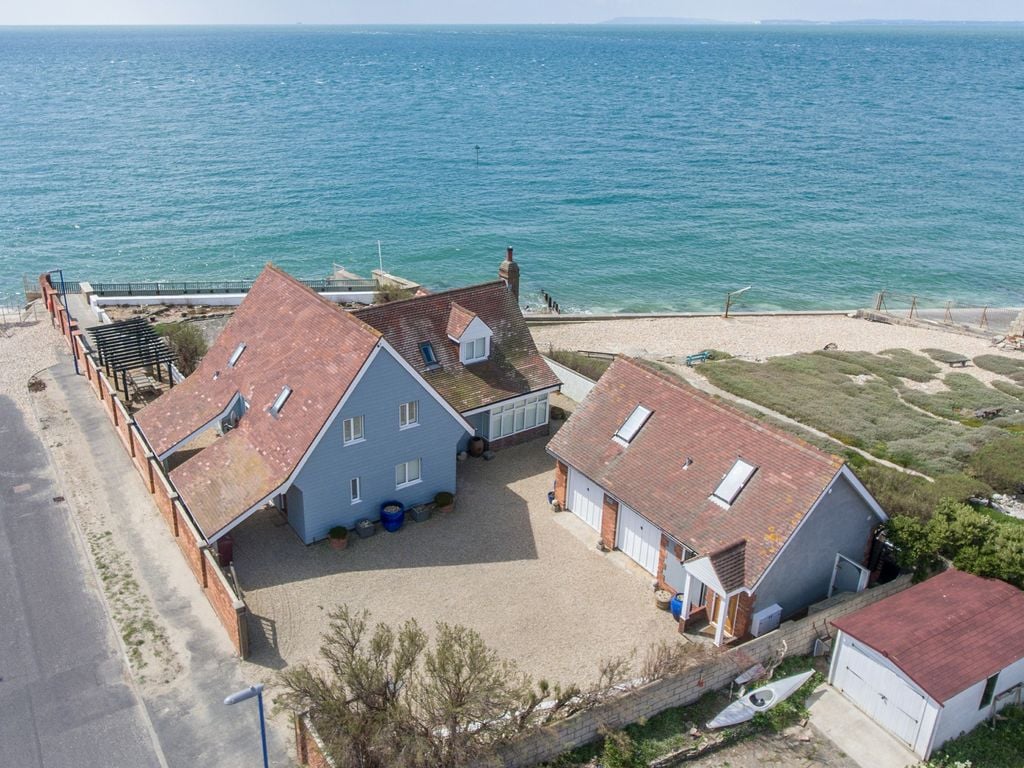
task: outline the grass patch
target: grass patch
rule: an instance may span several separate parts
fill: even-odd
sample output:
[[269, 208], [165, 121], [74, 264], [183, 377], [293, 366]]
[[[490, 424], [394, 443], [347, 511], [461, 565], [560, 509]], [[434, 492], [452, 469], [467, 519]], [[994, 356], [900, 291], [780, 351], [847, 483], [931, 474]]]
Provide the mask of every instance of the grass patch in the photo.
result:
[[905, 389], [902, 394], [904, 400], [941, 417], [952, 420], [969, 420], [969, 425], [974, 425], [975, 411], [979, 409], [998, 407], [1007, 411], [1020, 410], [1021, 402], [1015, 396], [988, 386], [968, 373], [948, 373], [944, 380], [948, 390], [930, 395], [916, 390]]
[[573, 370], [582, 375], [596, 382], [610, 366], [612, 361], [608, 359], [591, 357], [574, 351], [552, 348], [547, 351], [546, 356], [558, 363]]
[[964, 355], [954, 352], [946, 350], [934, 348], [926, 348], [921, 350], [935, 361], [948, 364], [952, 362], [964, 359]]
[[994, 727], [990, 727], [983, 723], [967, 734], [945, 744], [927, 765], [933, 768], [951, 768], [957, 763], [968, 761], [978, 768], [1019, 768], [1024, 754], [1024, 707], [1008, 707], [1003, 709]]
[[992, 384], [993, 387], [1003, 393], [1011, 397], [1024, 401], [1024, 387], [1015, 384], [1010, 382], [1000, 381], [994, 381]]
[[1009, 376], [1015, 378], [1015, 374], [1024, 374], [1024, 360], [1000, 355], [989, 354], [973, 357], [973, 363], [978, 367], [1000, 375]]

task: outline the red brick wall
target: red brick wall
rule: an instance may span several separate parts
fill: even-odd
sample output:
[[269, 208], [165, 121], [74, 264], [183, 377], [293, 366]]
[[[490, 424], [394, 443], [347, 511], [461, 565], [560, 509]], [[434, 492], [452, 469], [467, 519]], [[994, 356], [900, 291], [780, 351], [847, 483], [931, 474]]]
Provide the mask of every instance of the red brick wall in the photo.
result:
[[245, 603], [239, 600], [226, 580], [210, 550], [205, 550], [203, 554], [207, 583], [206, 595], [219, 619], [227, 631], [231, 642], [243, 658], [248, 656], [248, 634]]
[[617, 501], [607, 495], [604, 495], [602, 511], [601, 532], [601, 542], [604, 548], [609, 551], [615, 548], [616, 544], [616, 537], [619, 509], [619, 505]]
[[[674, 591], [664, 580], [664, 573], [669, 543], [669, 538], [664, 532], [661, 536], [659, 548], [658, 563], [656, 572], [658, 585], [659, 588], [667, 591]], [[681, 557], [681, 547], [679, 554]]]
[[313, 768], [333, 768], [332, 763], [325, 757], [313, 735], [310, 731], [311, 727], [306, 716], [296, 716], [294, 720], [297, 758], [300, 765], [307, 765]]
[[732, 634], [736, 637], [741, 638], [749, 633], [755, 599], [755, 597], [741, 592], [736, 598], [739, 602], [732, 628]]
[[548, 435], [550, 431], [548, 423], [543, 425], [511, 435], [507, 437], [497, 439], [489, 442], [488, 447], [492, 450], [497, 450], [517, 445], [542, 436]]
[[564, 510], [566, 506], [567, 485], [568, 477], [568, 469], [567, 465], [560, 461], [556, 461], [555, 476], [555, 484], [554, 491], [556, 500]]

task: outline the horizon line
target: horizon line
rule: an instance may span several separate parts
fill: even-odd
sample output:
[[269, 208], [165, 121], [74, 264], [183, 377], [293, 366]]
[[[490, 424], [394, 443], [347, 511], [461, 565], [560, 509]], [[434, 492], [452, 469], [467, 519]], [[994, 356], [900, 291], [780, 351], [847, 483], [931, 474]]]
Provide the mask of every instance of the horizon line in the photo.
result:
[[669, 17], [617, 17], [600, 21], [569, 21], [547, 22], [543, 21], [487, 22], [462, 21], [436, 22], [411, 21], [407, 22], [332, 22], [328, 21], [312, 22], [296, 21], [260, 22], [230, 21], [208, 22], [125, 22], [7, 23], [0, 21], [0, 28], [152, 27], [292, 27], [296, 26], [319, 27], [452, 27], [457, 26], [490, 27], [543, 26], [641, 26], [664, 27], [757, 26], [769, 26], [888, 25], [902, 26], [917, 25], [1024, 25], [1024, 18], [1008, 20], [930, 19], [896, 18], [891, 19], [861, 18], [821, 20], [776, 18], [732, 21], [711, 19], [707, 20]]

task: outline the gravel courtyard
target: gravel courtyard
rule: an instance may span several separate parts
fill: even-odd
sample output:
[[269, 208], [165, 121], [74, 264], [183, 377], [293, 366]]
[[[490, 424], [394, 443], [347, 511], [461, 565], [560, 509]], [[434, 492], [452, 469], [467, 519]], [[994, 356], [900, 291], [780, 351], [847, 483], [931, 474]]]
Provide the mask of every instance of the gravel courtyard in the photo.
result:
[[394, 624], [412, 618], [431, 631], [437, 620], [476, 628], [488, 644], [536, 679], [585, 684], [595, 680], [600, 660], [632, 653], [662, 639], [684, 643], [668, 613], [655, 608], [650, 577], [620, 553], [603, 554], [596, 550], [597, 533], [570, 513], [552, 514], [545, 497], [553, 482], [553, 460], [544, 452], [545, 438], [499, 452], [492, 462], [471, 458], [459, 466], [456, 511], [419, 524], [408, 520], [398, 533], [379, 532], [368, 540], [352, 540], [347, 550], [334, 551], [324, 542], [306, 548], [275, 510], [261, 512], [235, 530], [235, 566], [249, 606], [253, 664], [266, 670], [315, 659], [332, 609], [340, 603], [371, 610], [373, 619]]

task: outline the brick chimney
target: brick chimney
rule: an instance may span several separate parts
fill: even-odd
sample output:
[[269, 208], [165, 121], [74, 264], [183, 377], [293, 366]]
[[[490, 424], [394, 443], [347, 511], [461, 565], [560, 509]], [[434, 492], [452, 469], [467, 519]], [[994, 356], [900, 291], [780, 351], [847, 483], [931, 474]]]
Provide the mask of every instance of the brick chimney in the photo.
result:
[[499, 267], [499, 278], [506, 284], [517, 302], [519, 297], [520, 269], [518, 263], [513, 260], [513, 248], [509, 245], [506, 252], [506, 257]]

